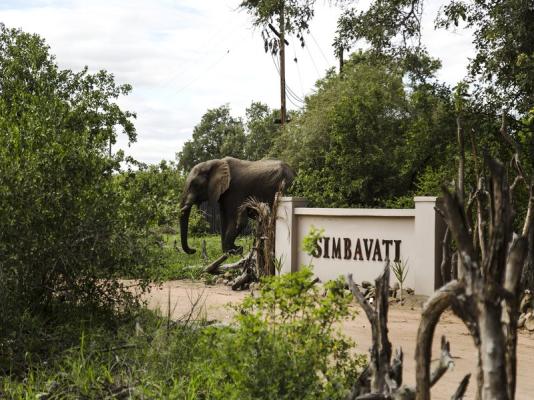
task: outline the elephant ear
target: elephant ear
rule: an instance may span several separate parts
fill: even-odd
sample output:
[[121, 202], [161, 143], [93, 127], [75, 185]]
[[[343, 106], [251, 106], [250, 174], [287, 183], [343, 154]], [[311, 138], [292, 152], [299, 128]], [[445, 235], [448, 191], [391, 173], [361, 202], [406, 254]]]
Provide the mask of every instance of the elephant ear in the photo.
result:
[[228, 189], [231, 179], [229, 166], [227, 162], [223, 160], [217, 160], [210, 172], [208, 184], [208, 190], [209, 202], [214, 205], [219, 199], [222, 194]]

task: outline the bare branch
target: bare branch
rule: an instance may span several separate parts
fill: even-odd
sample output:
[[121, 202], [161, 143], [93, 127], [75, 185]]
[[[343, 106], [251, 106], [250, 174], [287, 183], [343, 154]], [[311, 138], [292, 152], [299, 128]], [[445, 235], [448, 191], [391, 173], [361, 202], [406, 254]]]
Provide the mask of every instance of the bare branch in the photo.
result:
[[[459, 250], [460, 255], [458, 258], [458, 274], [459, 278], [466, 276], [467, 272], [466, 268], [470, 266], [471, 262], [475, 262], [477, 258], [469, 232], [469, 225], [461, 202], [457, 194], [451, 194], [446, 187], [443, 187], [444, 195], [444, 201], [446, 216], [445, 220], [451, 231], [453, 239], [454, 239]], [[468, 265], [465, 264], [465, 260], [469, 260]]]
[[441, 353], [438, 366], [436, 368], [432, 373], [430, 380], [430, 386], [432, 387], [444, 375], [446, 371], [450, 369], [454, 366], [454, 362], [450, 353], [450, 343], [446, 340], [445, 336], [442, 336], [441, 341]]
[[506, 171], [503, 165], [499, 161], [492, 159], [488, 159], [487, 164], [491, 173], [491, 184], [493, 211], [494, 216], [489, 234], [489, 244], [488, 248], [491, 250], [483, 261], [482, 265], [483, 273], [489, 277], [495, 282], [501, 282], [507, 255], [507, 246], [511, 239], [512, 228], [511, 225], [511, 212], [510, 205], [509, 188], [507, 184]]
[[458, 281], [451, 281], [434, 293], [427, 301], [424, 306], [417, 336], [417, 344], [415, 357], [416, 361], [416, 396], [417, 400], [430, 400], [430, 390], [431, 384], [430, 371], [431, 353], [433, 337], [436, 326], [443, 312], [456, 301], [456, 298], [464, 293], [464, 284]]
[[534, 217], [534, 183], [533, 181], [530, 185], [529, 190], [529, 199], [527, 211], [522, 231], [522, 236], [527, 237], [533, 223]]
[[243, 268], [244, 267], [249, 263], [251, 255], [251, 253], [248, 253], [239, 260], [233, 263], [227, 264], [220, 266], [219, 270], [224, 271]]
[[395, 355], [392, 361], [391, 366], [391, 375], [397, 384], [397, 387], [400, 387], [402, 385], [403, 377], [403, 353], [402, 348], [400, 348], [395, 351]]
[[365, 297], [354, 282], [352, 276], [352, 274], [348, 274], [347, 279], [348, 285], [355, 299], [365, 312], [368, 319], [372, 324], [376, 319], [376, 314], [375, 312]]
[[507, 260], [504, 284], [504, 289], [517, 298], [516, 294], [518, 289], [520, 279], [525, 260], [528, 252], [528, 237], [522, 236], [513, 241], [509, 253]]
[[388, 400], [389, 398], [390, 397], [386, 395], [381, 393], [368, 393], [357, 397], [357, 400]]
[[205, 272], [212, 274], [218, 273], [218, 270], [219, 266], [230, 256], [226, 253], [222, 255], [205, 268]]
[[471, 375], [472, 374], [467, 374], [462, 380], [458, 387], [456, 391], [451, 398], [451, 400], [459, 400], [463, 399], [464, 396], [468, 386]]
[[450, 269], [448, 274], [447, 271], [447, 266], [449, 266], [451, 262], [450, 236], [450, 230], [447, 225], [445, 232], [444, 237], [442, 241], [442, 260], [440, 265], [440, 269], [442, 280], [442, 284], [444, 284], [451, 280]]
[[454, 280], [458, 279], [458, 252], [454, 252], [451, 257], [451, 280]]
[[456, 120], [457, 124], [457, 134], [459, 158], [458, 171], [457, 193], [460, 204], [464, 205], [464, 191], [465, 161], [464, 136], [462, 122], [461, 114], [462, 113], [458, 112]]
[[516, 187], [519, 183], [520, 182], [524, 181], [524, 180], [523, 176], [519, 175], [517, 175], [514, 180], [511, 186], [510, 187], [510, 191], [512, 192], [514, 191]]
[[476, 142], [475, 137], [475, 130], [472, 128], [470, 132], [470, 135], [472, 150], [474, 158], [474, 168], [476, 178], [480, 177], [480, 173], [478, 163], [478, 155]]
[[488, 192], [485, 191], [485, 181], [483, 177], [479, 177], [477, 183], [477, 190], [478, 194], [477, 199], [477, 219], [478, 241], [482, 260], [486, 257], [485, 227], [486, 227], [484, 219], [483, 205], [481, 197]]

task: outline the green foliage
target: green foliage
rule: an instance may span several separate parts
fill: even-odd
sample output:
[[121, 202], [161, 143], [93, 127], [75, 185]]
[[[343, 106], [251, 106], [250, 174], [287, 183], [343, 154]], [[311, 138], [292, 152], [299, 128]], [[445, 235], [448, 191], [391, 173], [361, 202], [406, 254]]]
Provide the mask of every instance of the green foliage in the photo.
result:
[[325, 232], [324, 228], [317, 228], [313, 225], [311, 225], [310, 229], [307, 235], [303, 239], [302, 247], [305, 252], [310, 255], [314, 252], [317, 247], [318, 241], [323, 237]]
[[331, 282], [321, 289], [313, 284], [311, 272], [305, 269], [297, 273], [266, 280], [256, 297], [249, 297], [238, 307], [234, 323], [227, 327], [206, 326], [206, 322], [198, 318], [201, 310], [194, 310], [191, 321], [187, 316], [177, 323], [144, 311], [133, 320], [122, 322], [110, 328], [92, 321], [81, 323], [75, 317], [69, 326], [71, 335], [77, 334], [77, 341], [46, 362], [33, 359], [23, 377], [11, 376], [0, 377], [0, 398], [35, 398], [40, 394], [49, 398], [75, 399], [84, 398], [106, 398], [126, 396], [135, 399], [149, 398], [204, 399], [344, 399], [365, 361], [363, 357], [353, 354], [351, 342], [339, 334], [336, 327], [349, 315], [348, 306], [352, 297], [344, 290], [342, 281]]
[[197, 207], [193, 207], [190, 215], [189, 222], [189, 236], [201, 236], [207, 234], [209, 230], [209, 224], [206, 219], [204, 215]]
[[479, 80], [481, 93], [485, 97], [484, 101], [494, 102], [525, 115], [534, 103], [534, 29], [532, 29], [532, 21], [534, 17], [534, 10], [530, 2], [521, 0], [485, 1], [466, 0], [462, 1], [452, 0], [443, 8], [438, 20], [438, 26], [448, 28], [453, 24], [455, 28], [463, 21], [467, 28], [473, 31], [476, 52], [470, 63], [470, 70], [471, 76]]
[[[132, 207], [139, 206], [139, 211], [137, 214], [140, 224], [143, 221], [151, 226], [166, 226], [171, 227], [177, 224], [180, 214], [180, 204], [181, 196], [185, 179], [180, 173], [176, 165], [172, 162], [161, 161], [159, 165], [152, 165], [148, 166], [142, 165], [136, 170], [131, 169], [114, 176], [117, 190], [122, 194], [123, 201]], [[144, 211], [148, 213], [145, 215], [141, 214]]]
[[300, 41], [302, 46], [304, 46], [304, 34], [309, 31], [309, 23], [314, 15], [314, 10], [315, 0], [295, 0], [291, 1], [281, 0], [243, 0], [239, 7], [246, 10], [253, 17], [253, 25], [262, 28], [262, 36], [264, 40], [264, 47], [266, 52], [270, 50], [275, 55], [279, 49], [279, 38], [270, 31], [267, 24], [272, 24], [278, 28], [283, 22], [285, 35], [295, 34]]
[[188, 172], [198, 163], [212, 159], [218, 159], [228, 156], [244, 159], [245, 131], [241, 120], [230, 115], [230, 109], [228, 105], [224, 105], [217, 108], [208, 110], [203, 116], [200, 123], [194, 128], [193, 132], [192, 139], [184, 144], [182, 151], [177, 154], [178, 164], [179, 168], [183, 171]]
[[402, 290], [404, 282], [405, 282], [409, 268], [406, 260], [402, 260], [404, 261], [395, 261], [390, 267], [395, 277], [399, 283], [400, 285], [401, 290]]
[[[488, 0], [450, 0], [444, 4], [436, 18], [437, 27], [456, 29], [463, 22], [466, 28], [472, 31], [474, 36], [475, 56], [470, 60], [469, 71], [475, 83], [479, 103], [489, 104], [496, 110], [502, 107], [518, 112], [522, 115], [528, 112], [534, 102], [534, 32], [532, 25], [534, 10], [530, 1], [516, 0], [492, 1]], [[421, 18], [425, 0], [401, 0], [381, 1], [375, 0], [362, 12], [348, 2], [338, 21], [338, 29], [334, 45], [336, 49], [349, 49], [351, 44], [360, 39], [364, 39], [371, 44], [372, 50], [380, 53], [394, 54], [400, 58], [426, 51], [421, 47]]]
[[246, 124], [239, 118], [231, 116], [229, 105], [224, 105], [215, 109], [209, 109], [203, 116], [200, 123], [195, 127], [192, 139], [186, 142], [181, 152], [177, 154], [178, 166], [180, 170], [187, 173], [195, 165], [200, 162], [230, 156], [242, 159], [257, 160], [267, 157], [270, 153], [274, 142], [280, 134], [280, 129], [275, 120], [279, 114], [278, 111], [271, 110], [267, 105], [259, 102], [253, 102], [246, 110]]
[[22, 380], [15, 375], [0, 377], [0, 397], [19, 399], [44, 397], [53, 399], [108, 398], [120, 398], [127, 396], [134, 399], [151, 398], [187, 398], [188, 385], [194, 385], [194, 370], [189, 369], [189, 365], [198, 346], [201, 325], [173, 326], [171, 322], [146, 311], [139, 314], [135, 320], [123, 321], [111, 327], [94, 321], [86, 321], [80, 324], [79, 316], [73, 318], [74, 323], [67, 326], [69, 336], [77, 335], [75, 342], [43, 363], [36, 359], [29, 362], [29, 369]]
[[237, 399], [335, 399], [344, 397], [363, 362], [362, 358], [350, 354], [351, 342], [336, 332], [335, 324], [348, 316], [348, 308], [351, 298], [343, 289], [343, 282], [337, 281], [325, 285], [326, 297], [322, 295], [320, 289], [313, 285], [311, 271], [304, 269], [299, 272], [265, 280], [257, 297], [248, 297], [238, 309], [236, 327], [225, 329], [215, 328], [206, 330], [204, 342], [211, 355], [205, 360], [205, 371], [211, 370], [206, 376], [207, 381], [204, 386], [212, 388], [212, 398]]
[[26, 315], [30, 319], [37, 315], [46, 315], [52, 320], [55, 307], [85, 307], [90, 313], [100, 309], [126, 311], [138, 300], [119, 278], [130, 275], [138, 276], [141, 289], [146, 288], [149, 267], [162, 262], [150, 229], [148, 205], [126, 202], [113, 177], [124, 160], [122, 153], [109, 154], [109, 144], [115, 142], [118, 130], [127, 134], [130, 141], [136, 139], [132, 113], [121, 110], [116, 101], [119, 96], [127, 94], [131, 88], [127, 85], [116, 85], [112, 75], [104, 71], [89, 75], [86, 69], [78, 73], [59, 69], [41, 37], [9, 29], [0, 24], [0, 178], [0, 305], [0, 364], [16, 345], [20, 330], [20, 320]]
[[317, 83], [317, 93], [308, 97], [305, 109], [285, 130], [275, 144], [275, 153], [297, 170], [297, 177], [293, 185], [293, 193], [307, 197], [313, 205], [326, 207], [371, 206], [383, 206], [390, 199], [414, 193], [419, 176], [427, 167], [449, 163], [449, 154], [454, 117], [449, 90], [439, 85], [421, 84], [407, 89], [403, 83], [404, 69], [393, 58], [383, 58], [389, 63], [377, 63], [373, 54], [361, 53], [353, 56], [352, 61], [347, 63], [341, 76], [331, 73]]
[[390, 267], [395, 277], [399, 283], [399, 287], [400, 292], [399, 299], [402, 303], [403, 297], [404, 283], [407, 277], [408, 272], [409, 268], [406, 259], [401, 261], [395, 261]]
[[280, 135], [280, 129], [279, 125], [275, 123], [275, 119], [279, 117], [279, 112], [272, 110], [265, 104], [258, 102], [252, 102], [250, 106], [246, 110], [246, 124], [247, 132], [245, 150], [245, 157], [250, 160], [259, 160], [266, 157], [270, 152], [275, 141]]
[[334, 48], [349, 50], [351, 44], [361, 39], [365, 39], [377, 52], [385, 53], [392, 50], [395, 45], [395, 40], [401, 38], [403, 46], [408, 47], [408, 40], [414, 37], [418, 38], [420, 35], [423, 1], [403, 0], [390, 0], [388, 1], [372, 1], [369, 7], [363, 11], [349, 2], [345, 2], [342, 12], [338, 20], [338, 28], [334, 42]]
[[[201, 280], [205, 280], [214, 276], [204, 273], [205, 266], [217, 258], [222, 255], [221, 244], [219, 235], [215, 235], [193, 236], [190, 238], [191, 246], [197, 250], [201, 248], [202, 241], [206, 241], [206, 248], [208, 259], [203, 259], [200, 251], [190, 255], [182, 251], [180, 247], [180, 240], [179, 235], [163, 235], [163, 252], [165, 256], [165, 263], [159, 268], [153, 267], [151, 271], [153, 279], [160, 280], [188, 279]], [[243, 247], [245, 250], [251, 247], [251, 238], [247, 237], [238, 237], [237, 244]], [[238, 261], [242, 256], [236, 255], [228, 258], [227, 263]]]

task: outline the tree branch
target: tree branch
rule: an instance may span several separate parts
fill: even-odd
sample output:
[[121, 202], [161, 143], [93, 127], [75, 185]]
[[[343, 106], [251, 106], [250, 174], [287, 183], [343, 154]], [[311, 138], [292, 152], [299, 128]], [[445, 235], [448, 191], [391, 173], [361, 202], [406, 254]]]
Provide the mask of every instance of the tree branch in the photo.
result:
[[462, 380], [457, 389], [451, 398], [451, 400], [462, 400], [464, 396], [468, 386], [471, 375], [472, 374], [467, 374]]
[[348, 274], [347, 279], [348, 285], [354, 297], [366, 314], [366, 315], [371, 324], [376, 320], [376, 314], [375, 312], [365, 297], [354, 282], [352, 276], [352, 274]]
[[230, 256], [226, 253], [222, 255], [205, 268], [205, 272], [212, 274], [214, 274], [218, 273], [218, 270], [219, 266]]
[[446, 371], [450, 369], [454, 366], [454, 362], [450, 353], [450, 343], [446, 340], [445, 336], [442, 336], [441, 341], [441, 352], [438, 366], [436, 368], [432, 373], [430, 379], [430, 387], [434, 386], [440, 378], [444, 375]]
[[430, 400], [430, 389], [431, 385], [430, 368], [432, 344], [435, 328], [443, 312], [456, 301], [457, 296], [464, 294], [465, 290], [463, 283], [456, 281], [451, 281], [434, 293], [427, 301], [424, 305], [417, 336], [417, 344], [415, 357], [416, 363], [416, 400]]

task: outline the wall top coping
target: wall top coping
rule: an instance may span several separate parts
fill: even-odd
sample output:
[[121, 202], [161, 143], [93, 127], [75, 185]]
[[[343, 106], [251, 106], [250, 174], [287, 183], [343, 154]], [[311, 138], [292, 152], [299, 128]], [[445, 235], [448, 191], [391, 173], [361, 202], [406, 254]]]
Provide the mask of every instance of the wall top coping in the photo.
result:
[[298, 207], [293, 210], [295, 215], [331, 216], [337, 216], [341, 217], [348, 216], [358, 216], [381, 217], [389, 217], [412, 218], [416, 215], [415, 209], [360, 209], [348, 208], [344, 209], [338, 208], [337, 209], [331, 208], [306, 208]]
[[[282, 196], [280, 199], [281, 202], [294, 202], [292, 203], [301, 202], [307, 202], [307, 199], [303, 197]], [[438, 197], [434, 196], [415, 196], [414, 198], [414, 202], [437, 202]]]
[[414, 202], [431, 202], [436, 203], [438, 198], [439, 197], [431, 196], [418, 196], [414, 197]]

